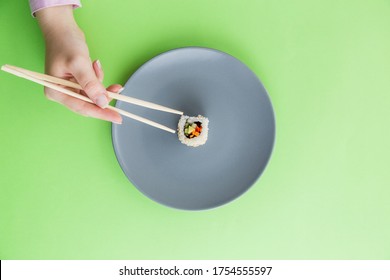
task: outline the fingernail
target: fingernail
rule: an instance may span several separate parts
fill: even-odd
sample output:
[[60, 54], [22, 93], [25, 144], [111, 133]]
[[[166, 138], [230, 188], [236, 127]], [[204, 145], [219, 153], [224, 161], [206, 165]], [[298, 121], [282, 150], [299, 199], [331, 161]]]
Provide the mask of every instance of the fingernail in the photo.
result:
[[97, 60], [96, 63], [99, 69], [102, 69], [102, 66], [100, 60]]
[[108, 104], [108, 100], [107, 99], [104, 95], [100, 95], [96, 100], [96, 102], [95, 102], [98, 106], [102, 108], [106, 108]]
[[122, 89], [119, 89], [117, 93], [121, 93], [124, 89], [124, 87], [120, 88]]
[[116, 124], [122, 124], [122, 121], [112, 121]]

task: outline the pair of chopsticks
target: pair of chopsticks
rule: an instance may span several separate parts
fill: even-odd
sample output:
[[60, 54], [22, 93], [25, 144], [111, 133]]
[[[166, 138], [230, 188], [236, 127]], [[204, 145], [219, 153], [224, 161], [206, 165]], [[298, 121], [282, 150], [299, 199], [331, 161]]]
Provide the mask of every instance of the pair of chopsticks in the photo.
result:
[[[10, 65], [3, 65], [0, 69], [4, 71], [25, 79], [29, 80], [60, 92], [87, 102], [95, 104], [92, 100], [85, 96], [67, 89], [61, 86], [82, 90], [82, 87], [78, 84], [70, 81], [47, 75]], [[180, 115], [183, 115], [183, 112], [149, 102], [131, 97], [122, 95], [108, 91], [107, 92], [107, 96], [114, 99], [148, 108], [152, 109]], [[136, 115], [109, 105], [105, 108], [117, 112], [122, 115], [141, 122], [160, 129], [173, 133], [177, 132], [170, 128], [142, 117]]]

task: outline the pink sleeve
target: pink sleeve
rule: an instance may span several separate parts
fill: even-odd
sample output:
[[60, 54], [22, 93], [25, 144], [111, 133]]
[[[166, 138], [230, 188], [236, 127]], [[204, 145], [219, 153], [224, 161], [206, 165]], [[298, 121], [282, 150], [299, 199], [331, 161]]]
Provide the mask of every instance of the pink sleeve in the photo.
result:
[[81, 5], [80, 0], [29, 0], [30, 4], [31, 11], [33, 16], [35, 16], [35, 12], [48, 7], [58, 6], [65, 5], [73, 5], [74, 8], [81, 7]]

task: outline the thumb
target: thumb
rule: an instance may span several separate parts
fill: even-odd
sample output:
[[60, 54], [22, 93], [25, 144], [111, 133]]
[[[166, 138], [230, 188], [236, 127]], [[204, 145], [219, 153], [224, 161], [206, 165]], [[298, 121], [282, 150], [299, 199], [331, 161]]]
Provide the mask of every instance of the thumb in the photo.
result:
[[74, 69], [72, 74], [83, 89], [89, 98], [97, 105], [102, 108], [106, 108], [108, 104], [108, 100], [106, 96], [106, 90], [99, 80], [97, 78], [91, 63], [84, 62], [83, 64], [80, 64]]

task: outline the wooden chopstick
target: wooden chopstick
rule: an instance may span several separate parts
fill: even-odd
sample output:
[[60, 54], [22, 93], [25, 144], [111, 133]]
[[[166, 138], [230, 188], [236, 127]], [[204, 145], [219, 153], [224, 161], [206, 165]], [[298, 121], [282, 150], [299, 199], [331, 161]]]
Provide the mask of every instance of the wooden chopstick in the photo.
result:
[[[0, 69], [4, 71], [17, 76], [34, 82], [53, 89], [68, 95], [82, 100], [93, 104], [95, 103], [92, 100], [85, 96], [72, 91], [62, 87], [56, 84], [28, 75], [25, 71], [21, 72], [7, 65], [3, 65]], [[108, 105], [106, 108], [119, 113], [120, 114], [133, 119], [149, 125], [169, 132], [174, 134], [176, 131], [170, 128], [142, 117], [136, 115], [125, 111], [115, 107]]]
[[[124, 102], [129, 103], [148, 108], [165, 112], [172, 113], [180, 115], [183, 115], [183, 112], [170, 108], [160, 105], [156, 104], [146, 101], [127, 96], [122, 95], [113, 92], [107, 91], [107, 94], [110, 98], [123, 101]], [[61, 85], [68, 87], [77, 89], [82, 90], [82, 88], [79, 84], [63, 79], [44, 74], [36, 72], [10, 65], [4, 65], [4, 67], [10, 68], [35, 78], [56, 84]]]

